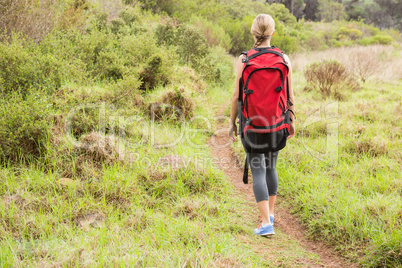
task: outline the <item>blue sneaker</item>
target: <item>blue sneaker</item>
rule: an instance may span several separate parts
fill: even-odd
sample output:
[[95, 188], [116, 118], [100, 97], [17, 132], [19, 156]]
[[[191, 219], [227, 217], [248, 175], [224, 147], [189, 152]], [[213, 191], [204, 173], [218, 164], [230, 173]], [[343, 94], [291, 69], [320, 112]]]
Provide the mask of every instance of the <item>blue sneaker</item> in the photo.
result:
[[263, 228], [262, 223], [258, 228], [254, 230], [254, 233], [258, 235], [264, 236], [268, 236], [276, 234], [274, 233], [274, 229], [272, 225], [273, 224], [268, 224], [268, 225], [264, 227]]
[[[274, 215], [270, 215], [269, 217], [270, 221], [271, 224], [274, 225]], [[262, 223], [262, 216], [260, 216], [260, 222], [261, 222], [258, 227], [260, 227]]]

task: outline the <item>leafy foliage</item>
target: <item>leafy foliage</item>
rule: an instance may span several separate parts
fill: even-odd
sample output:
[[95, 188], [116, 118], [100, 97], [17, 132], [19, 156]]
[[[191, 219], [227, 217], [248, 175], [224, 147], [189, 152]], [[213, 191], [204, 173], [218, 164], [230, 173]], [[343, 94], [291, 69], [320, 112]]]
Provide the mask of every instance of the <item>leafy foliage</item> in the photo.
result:
[[195, 62], [206, 56], [207, 51], [207, 41], [206, 39], [200, 30], [193, 26], [190, 26], [185, 24], [181, 24], [178, 28], [178, 34], [177, 38], [178, 52], [182, 59], [190, 65], [190, 63]]
[[201, 29], [208, 42], [209, 46], [220, 46], [226, 49], [226, 50], [230, 50], [231, 42], [230, 37], [225, 31], [223, 28], [213, 22], [201, 17], [193, 15], [188, 22], [196, 27], [196, 28]]
[[51, 126], [49, 104], [40, 94], [27, 94], [26, 99], [20, 94], [14, 93], [9, 98], [0, 98], [0, 163], [13, 163], [21, 161], [31, 160], [45, 153], [45, 146]]
[[335, 2], [332, 0], [318, 0], [319, 5], [318, 6], [318, 15], [321, 20], [324, 20], [330, 22], [334, 20], [342, 20], [346, 18], [346, 14], [344, 11], [344, 7], [341, 3]]

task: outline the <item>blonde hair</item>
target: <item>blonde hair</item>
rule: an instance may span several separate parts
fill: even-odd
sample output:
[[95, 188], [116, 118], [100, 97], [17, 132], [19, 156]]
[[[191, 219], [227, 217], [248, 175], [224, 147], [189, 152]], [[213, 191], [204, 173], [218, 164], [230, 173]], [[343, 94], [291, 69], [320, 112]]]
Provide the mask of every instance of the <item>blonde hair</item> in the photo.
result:
[[259, 14], [254, 20], [252, 25], [251, 28], [251, 34], [256, 37], [256, 41], [254, 45], [254, 47], [255, 47], [259, 46], [262, 42], [271, 37], [275, 30], [275, 22], [271, 16], [266, 14]]

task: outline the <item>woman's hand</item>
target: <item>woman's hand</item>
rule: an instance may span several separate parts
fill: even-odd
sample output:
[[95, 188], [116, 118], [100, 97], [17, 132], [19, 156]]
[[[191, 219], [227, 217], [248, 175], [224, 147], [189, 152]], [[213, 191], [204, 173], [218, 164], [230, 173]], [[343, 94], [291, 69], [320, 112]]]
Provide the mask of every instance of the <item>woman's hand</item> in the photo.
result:
[[[237, 140], [236, 139], [235, 137], [237, 136], [237, 130], [236, 123], [231, 123], [231, 126], [230, 124], [228, 135], [229, 133], [229, 138], [233, 141]], [[233, 136], [233, 131], [236, 134], [234, 135]]]
[[295, 124], [294, 122], [290, 122], [290, 123], [289, 127], [290, 126], [289, 133], [290, 135], [286, 138], [288, 139], [292, 138], [295, 134]]

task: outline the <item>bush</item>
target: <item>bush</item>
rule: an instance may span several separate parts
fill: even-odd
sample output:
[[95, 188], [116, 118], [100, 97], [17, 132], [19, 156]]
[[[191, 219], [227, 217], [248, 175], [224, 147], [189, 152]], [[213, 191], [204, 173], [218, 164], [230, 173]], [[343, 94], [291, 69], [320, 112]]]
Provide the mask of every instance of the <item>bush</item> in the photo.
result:
[[92, 108], [84, 108], [82, 109], [77, 111], [71, 118], [71, 134], [72, 134], [74, 138], [78, 139], [79, 138], [84, 134], [89, 133], [95, 131], [100, 131], [99, 126], [99, 122], [100, 120], [99, 115], [99, 111], [96, 109]]
[[34, 63], [32, 58], [32, 54], [27, 47], [33, 49], [35, 45], [31, 44], [24, 47], [22, 38], [20, 36], [14, 35], [13, 41], [9, 44], [5, 42], [0, 43], [0, 76], [2, 79], [2, 92], [7, 94], [14, 91], [20, 89], [24, 91], [28, 89], [35, 78], [35, 68]]
[[319, 6], [318, 5], [319, 16], [321, 20], [324, 20], [328, 22], [331, 22], [335, 20], [341, 20], [346, 19], [347, 16], [344, 10], [344, 6], [341, 3], [335, 2], [332, 0], [318, 0]]
[[332, 95], [333, 96], [341, 100], [342, 96], [341, 92], [349, 89], [354, 90], [358, 89], [358, 85], [351, 74], [349, 73], [344, 65], [339, 62], [335, 60], [321, 60], [323, 61], [316, 62], [309, 65], [305, 68], [304, 75], [306, 79], [308, 84], [316, 88], [318, 88], [324, 98]]
[[156, 55], [157, 56], [153, 56], [140, 73], [140, 80], [142, 83], [139, 89], [143, 91], [151, 90], [153, 89], [162, 82], [166, 85], [167, 81], [166, 79], [162, 74], [162, 59], [160, 56]]
[[124, 21], [126, 25], [130, 26], [133, 23], [140, 20], [140, 11], [135, 8], [131, 7], [126, 7], [126, 8], [122, 10], [119, 14], [119, 18], [123, 20]]
[[376, 35], [371, 38], [373, 39], [375, 44], [387, 45], [392, 44], [394, 40], [393, 39], [392, 37], [383, 35]]
[[350, 54], [349, 59], [353, 72], [358, 76], [363, 83], [374, 74], [378, 70], [380, 61], [375, 52], [374, 49], [370, 48], [365, 48], [367, 49], [357, 51], [354, 53]]
[[51, 127], [49, 120], [49, 103], [39, 94], [27, 94], [26, 100], [19, 94], [14, 93], [7, 99], [4, 98], [0, 99], [0, 107], [3, 107], [0, 111], [0, 162], [4, 163], [9, 162], [17, 162], [20, 160], [29, 160], [33, 158], [38, 157], [43, 153], [42, 149], [47, 140], [48, 134]]
[[250, 32], [251, 27], [254, 17], [252, 16], [243, 17], [241, 21], [235, 20], [227, 20], [223, 26], [224, 28], [229, 34], [231, 38], [231, 48], [229, 51], [230, 54], [237, 56], [243, 51], [250, 49], [254, 45], [254, 41], [252, 36]]
[[308, 51], [313, 50], [311, 51], [317, 50], [321, 50], [327, 48], [329, 48], [328, 47], [325, 42], [325, 41], [322, 37], [321, 32], [311, 32], [306, 36], [306, 40], [304, 42], [303, 46], [307, 48]]
[[155, 34], [157, 41], [158, 44], [162, 46], [163, 45], [169, 46], [172, 45], [176, 45], [177, 32], [177, 28], [178, 22], [175, 20], [168, 17], [159, 23], [155, 30]]
[[296, 17], [291, 14], [288, 8], [285, 7], [285, 5], [277, 3], [273, 3], [273, 4], [269, 6], [271, 11], [272, 12], [269, 12], [272, 17], [276, 20], [276, 25], [279, 21], [287, 25], [295, 25], [297, 22]]
[[150, 103], [148, 107], [152, 119], [160, 121], [166, 119], [172, 119], [176, 121], [187, 119], [191, 118], [194, 113], [194, 104], [191, 98], [185, 93], [183, 88], [175, 88], [175, 91], [167, 91], [162, 97], [160, 102]]
[[385, 45], [393, 44], [394, 40], [392, 37], [384, 35], [374, 35], [374, 36], [362, 38], [362, 39], [357, 41], [358, 44], [367, 46], [368, 45], [378, 44]]
[[104, 51], [99, 52], [94, 66], [93, 75], [98, 78], [107, 80], [111, 79], [115, 81], [123, 78], [124, 68], [123, 62], [118, 55], [114, 50], [109, 49]]
[[179, 54], [184, 62], [190, 65], [195, 63], [206, 55], [207, 51], [207, 41], [201, 31], [193, 26], [182, 24], [178, 27], [178, 31], [177, 42], [178, 48], [177, 50]]
[[230, 45], [230, 36], [225, 32], [223, 28], [213, 22], [198, 16], [193, 15], [190, 19], [190, 23], [200, 29], [201, 29], [208, 42], [209, 46], [220, 46], [228, 50], [231, 48]]
[[338, 32], [337, 34], [338, 40], [347, 39], [354, 40], [358, 39], [362, 36], [362, 32], [357, 29], [352, 29], [344, 27], [341, 27]]
[[232, 59], [225, 54], [225, 50], [221, 47], [209, 48], [207, 56], [197, 63], [196, 68], [201, 77], [210, 82], [223, 84], [227, 81], [231, 81], [235, 77], [232, 77], [234, 72], [232, 67], [233, 67]]
[[50, 54], [42, 54], [38, 46], [37, 46], [29, 39], [24, 39], [21, 35], [14, 34], [11, 43], [5, 42], [0, 42], [0, 76], [3, 82], [0, 89], [5, 95], [15, 91], [20, 91], [24, 96], [30, 87], [41, 88], [45, 89], [50, 92], [59, 89], [64, 78], [69, 71], [65, 66], [64, 62]]
[[289, 35], [286, 27], [276, 19], [275, 20], [275, 33], [272, 38], [271, 43], [271, 45], [273, 45], [279, 48], [286, 53], [292, 53], [297, 51], [297, 40], [296, 38]]

